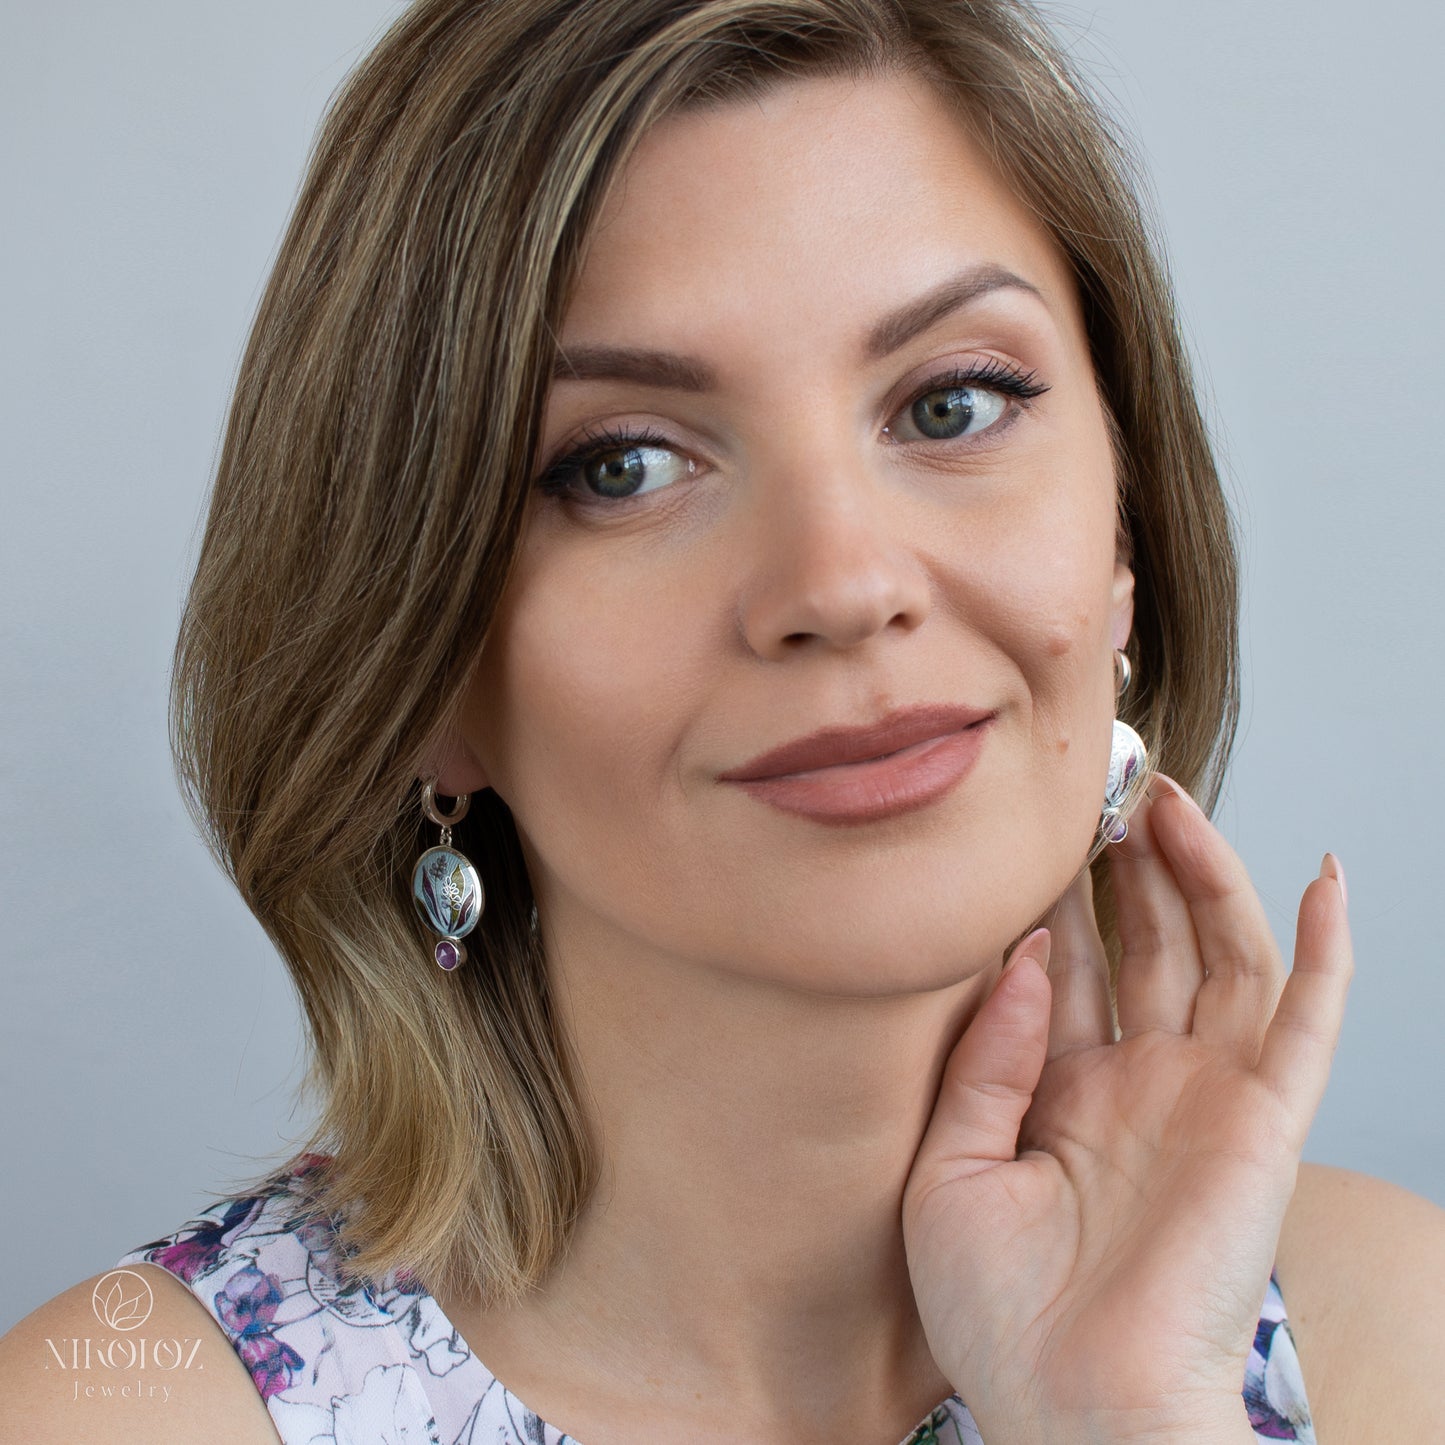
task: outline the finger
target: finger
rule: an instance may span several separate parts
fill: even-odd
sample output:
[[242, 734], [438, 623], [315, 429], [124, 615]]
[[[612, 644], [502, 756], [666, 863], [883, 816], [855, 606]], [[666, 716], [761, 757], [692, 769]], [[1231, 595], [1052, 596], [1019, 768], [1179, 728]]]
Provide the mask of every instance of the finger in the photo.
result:
[[1170, 863], [1179, 889], [1190, 909], [1205, 974], [1194, 1004], [1193, 1035], [1205, 1043], [1234, 1051], [1252, 1067], [1257, 1061], [1265, 1032], [1285, 982], [1285, 969], [1267, 916], [1241, 860], [1189, 795], [1174, 780], [1160, 776], [1157, 780], [1170, 794], [1151, 811], [1156, 840]]
[[1320, 876], [1306, 888], [1299, 909], [1293, 964], [1264, 1038], [1257, 1072], [1283, 1100], [1297, 1122], [1297, 1144], [1301, 1148], [1322, 1097], [1341, 1030], [1347, 993], [1355, 969], [1342, 884], [1343, 873], [1332, 854], [1326, 854]]
[[1051, 1018], [1046, 1062], [1076, 1049], [1114, 1043], [1115, 1035], [1109, 992], [1107, 955], [1099, 934], [1094, 912], [1092, 875], [1086, 867], [1063, 894], [1048, 919], [1051, 934], [1048, 974], [1052, 987]]
[[1019, 1129], [1043, 1070], [1047, 1040], [1049, 983], [1045, 972], [1051, 936], [1040, 928], [1019, 943], [999, 980], [955, 1046], [946, 1064], [934, 1111], [919, 1147], [919, 1163], [954, 1178], [1016, 1158]]
[[1121, 952], [1116, 991], [1120, 1036], [1125, 1039], [1150, 1029], [1184, 1035], [1190, 1030], [1195, 997], [1205, 976], [1190, 911], [1153, 831], [1154, 814], [1163, 793], [1151, 783], [1148, 796], [1130, 817], [1127, 838], [1109, 848]]

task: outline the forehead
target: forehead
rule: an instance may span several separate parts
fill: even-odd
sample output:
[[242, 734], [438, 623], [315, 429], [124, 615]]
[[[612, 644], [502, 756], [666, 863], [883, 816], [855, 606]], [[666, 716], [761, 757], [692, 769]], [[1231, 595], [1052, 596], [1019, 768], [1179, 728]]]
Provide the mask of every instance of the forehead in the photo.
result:
[[791, 79], [754, 98], [669, 116], [644, 135], [599, 208], [563, 327], [562, 343], [621, 337], [665, 345], [686, 336], [713, 340], [721, 349], [765, 331], [775, 345], [786, 332], [800, 348], [834, 336], [856, 339], [859, 320], [879, 313], [973, 263], [1005, 267], [1033, 283], [1062, 327], [1081, 326], [1069, 266], [1044, 228], [1011, 191], [953, 108], [917, 75]]

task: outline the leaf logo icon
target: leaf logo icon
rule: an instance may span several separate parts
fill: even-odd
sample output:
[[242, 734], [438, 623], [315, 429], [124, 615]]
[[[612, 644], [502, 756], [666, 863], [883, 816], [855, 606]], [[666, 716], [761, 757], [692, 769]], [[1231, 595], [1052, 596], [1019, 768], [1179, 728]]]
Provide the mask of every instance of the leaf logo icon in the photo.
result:
[[132, 1270], [122, 1269], [108, 1272], [97, 1281], [92, 1294], [92, 1306], [98, 1320], [108, 1328], [121, 1332], [131, 1331], [144, 1324], [153, 1309], [153, 1297], [150, 1286], [144, 1277]]

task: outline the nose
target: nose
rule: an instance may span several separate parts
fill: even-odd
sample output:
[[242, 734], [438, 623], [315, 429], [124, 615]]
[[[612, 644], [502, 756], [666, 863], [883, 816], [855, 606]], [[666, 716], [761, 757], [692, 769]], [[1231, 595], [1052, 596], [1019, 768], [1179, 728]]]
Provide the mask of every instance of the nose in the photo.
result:
[[751, 651], [768, 660], [781, 660], [802, 648], [852, 648], [890, 627], [912, 632], [926, 617], [932, 599], [928, 573], [904, 524], [905, 501], [857, 461], [831, 466], [820, 476], [816, 458], [808, 475], [772, 473], [758, 488], [750, 550], [739, 601], [739, 627]]

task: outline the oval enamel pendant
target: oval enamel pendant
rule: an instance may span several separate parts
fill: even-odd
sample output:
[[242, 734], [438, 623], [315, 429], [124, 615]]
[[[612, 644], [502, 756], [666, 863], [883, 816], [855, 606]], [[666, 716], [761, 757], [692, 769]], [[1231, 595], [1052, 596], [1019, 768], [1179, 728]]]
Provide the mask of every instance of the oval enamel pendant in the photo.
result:
[[448, 847], [438, 846], [426, 850], [418, 859], [413, 875], [412, 896], [419, 915], [428, 928], [441, 937], [434, 950], [436, 961], [444, 970], [454, 969], [466, 958], [466, 950], [460, 940], [475, 927], [484, 906], [484, 889], [476, 869], [466, 857]]

